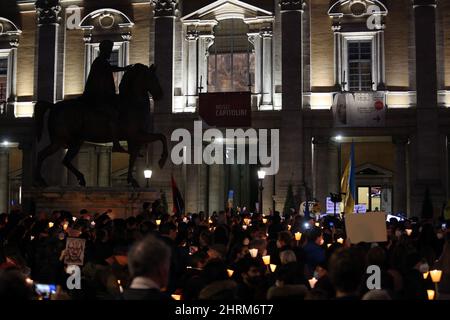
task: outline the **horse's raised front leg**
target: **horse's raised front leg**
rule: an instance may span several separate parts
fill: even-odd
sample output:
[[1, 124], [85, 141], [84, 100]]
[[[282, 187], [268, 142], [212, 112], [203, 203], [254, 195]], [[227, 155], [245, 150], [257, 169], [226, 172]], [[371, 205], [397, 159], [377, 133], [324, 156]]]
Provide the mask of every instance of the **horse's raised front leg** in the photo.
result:
[[156, 133], [143, 133], [139, 135], [138, 140], [143, 144], [152, 143], [156, 141], [160, 141], [162, 143], [163, 151], [161, 155], [161, 157], [158, 163], [161, 169], [162, 168], [163, 168], [167, 160], [168, 156], [168, 152], [167, 141], [166, 137], [162, 134]]
[[67, 152], [62, 162], [65, 167], [76, 176], [77, 180], [78, 178], [79, 185], [84, 187], [86, 186], [86, 182], [83, 174], [73, 166], [72, 161], [76, 156], [79, 152], [82, 145], [82, 142], [77, 142], [77, 143], [69, 145], [68, 151]]
[[140, 188], [139, 184], [133, 176], [133, 171], [138, 155], [139, 155], [140, 145], [129, 141], [128, 143], [129, 161], [128, 175], [127, 180], [129, 184], [131, 184], [133, 188]]
[[43, 163], [47, 158], [57, 152], [61, 147], [59, 144], [53, 143], [46, 147], [38, 153], [37, 162], [35, 173], [35, 183], [37, 186], [44, 187], [48, 186], [45, 180], [42, 176], [41, 172]]

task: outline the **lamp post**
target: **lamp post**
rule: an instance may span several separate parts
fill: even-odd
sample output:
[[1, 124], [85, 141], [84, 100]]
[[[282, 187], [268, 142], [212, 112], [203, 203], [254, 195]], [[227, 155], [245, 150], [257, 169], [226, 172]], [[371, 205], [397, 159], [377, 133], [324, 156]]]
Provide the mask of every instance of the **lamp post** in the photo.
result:
[[258, 176], [259, 184], [259, 213], [262, 214], [263, 214], [263, 181], [265, 177], [266, 173], [265, 171], [261, 169], [257, 172]]
[[147, 169], [145, 170], [144, 171], [144, 176], [146, 180], [146, 188], [149, 188], [149, 182], [151, 178], [152, 174], [152, 170], [148, 169]]

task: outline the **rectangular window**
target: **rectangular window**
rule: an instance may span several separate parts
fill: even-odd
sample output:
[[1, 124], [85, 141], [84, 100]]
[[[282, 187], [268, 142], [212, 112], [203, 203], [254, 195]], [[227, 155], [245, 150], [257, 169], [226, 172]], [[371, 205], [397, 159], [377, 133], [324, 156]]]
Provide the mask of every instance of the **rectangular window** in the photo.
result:
[[3, 104], [7, 99], [7, 84], [8, 58], [6, 57], [0, 57], [0, 104]]
[[348, 71], [349, 87], [350, 91], [372, 91], [372, 41], [348, 41]]

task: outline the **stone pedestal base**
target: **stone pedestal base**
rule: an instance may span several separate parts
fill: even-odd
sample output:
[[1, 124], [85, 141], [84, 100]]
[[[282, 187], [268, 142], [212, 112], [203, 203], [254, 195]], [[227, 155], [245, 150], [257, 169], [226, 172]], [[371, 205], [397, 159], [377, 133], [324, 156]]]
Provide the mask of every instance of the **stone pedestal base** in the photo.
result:
[[55, 188], [35, 189], [24, 191], [23, 196], [24, 200], [33, 204], [35, 212], [44, 211], [50, 213], [55, 210], [66, 210], [77, 216], [81, 209], [86, 209], [91, 213], [102, 213], [112, 209], [111, 218], [125, 218], [136, 215], [140, 213], [144, 202], [153, 202], [160, 198], [160, 193], [154, 190], [148, 189], [132, 189], [126, 188], [122, 189], [114, 188]]

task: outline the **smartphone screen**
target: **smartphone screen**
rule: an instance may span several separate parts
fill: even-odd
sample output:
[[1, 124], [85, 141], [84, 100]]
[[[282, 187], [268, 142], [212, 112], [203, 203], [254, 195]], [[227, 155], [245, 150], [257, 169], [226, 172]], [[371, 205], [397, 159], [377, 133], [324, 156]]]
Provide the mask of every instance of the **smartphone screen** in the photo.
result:
[[45, 300], [49, 300], [50, 299], [52, 295], [56, 293], [56, 285], [52, 284], [35, 284], [35, 290], [38, 295], [43, 299]]

